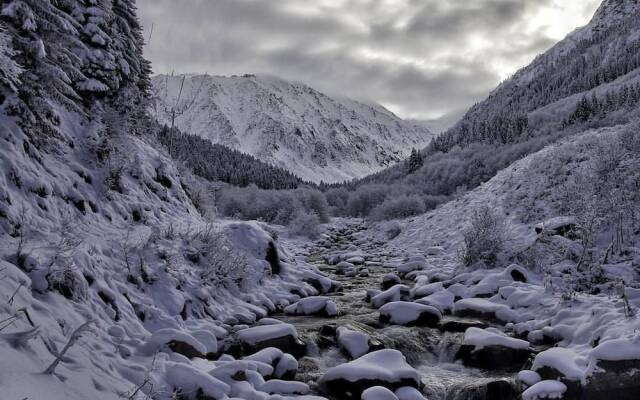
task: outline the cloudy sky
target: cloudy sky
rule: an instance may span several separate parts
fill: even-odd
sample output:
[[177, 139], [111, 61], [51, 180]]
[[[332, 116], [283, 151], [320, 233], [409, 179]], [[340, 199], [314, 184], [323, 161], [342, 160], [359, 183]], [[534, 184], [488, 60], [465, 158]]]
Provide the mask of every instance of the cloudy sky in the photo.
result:
[[276, 75], [289, 80], [299, 81], [326, 92], [381, 103], [404, 118], [429, 118], [466, 108], [484, 97], [500, 82], [577, 27], [586, 24], [597, 7], [600, 0], [138, 0], [139, 13], [147, 31], [155, 26], [145, 55], [153, 62], [155, 73], [205, 73], [223, 75], [251, 73]]

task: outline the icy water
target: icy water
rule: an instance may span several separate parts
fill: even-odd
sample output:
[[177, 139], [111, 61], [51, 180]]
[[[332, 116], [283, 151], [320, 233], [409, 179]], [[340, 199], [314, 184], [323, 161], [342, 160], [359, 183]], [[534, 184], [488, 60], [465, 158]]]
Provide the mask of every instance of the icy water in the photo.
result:
[[397, 254], [380, 254], [375, 243], [358, 243], [357, 248], [372, 256], [371, 260], [381, 265], [367, 265], [369, 277], [349, 277], [337, 274], [336, 268], [327, 264], [324, 260], [324, 256], [352, 248], [354, 244], [354, 235], [360, 228], [352, 226], [331, 232], [330, 238], [310, 249], [307, 260], [329, 276], [343, 285], [343, 292], [328, 294], [339, 307], [341, 315], [334, 317], [280, 315], [279, 319], [295, 325], [301, 337], [308, 345], [308, 356], [301, 360], [301, 370], [298, 378], [304, 380], [317, 380], [328, 368], [350, 361], [334, 345], [322, 346], [321, 330], [325, 326], [350, 326], [367, 332], [372, 338], [384, 344], [384, 348], [391, 348], [401, 351], [412, 366], [418, 370], [425, 385], [424, 392], [428, 399], [467, 400], [480, 400], [486, 398], [474, 388], [491, 381], [511, 378], [510, 374], [499, 374], [464, 367], [461, 363], [455, 362], [454, 357], [463, 337], [462, 333], [441, 332], [440, 330], [422, 327], [386, 326], [378, 321], [379, 312], [365, 300], [367, 289], [379, 288], [384, 275], [395, 270], [382, 266], [386, 263], [400, 260]]

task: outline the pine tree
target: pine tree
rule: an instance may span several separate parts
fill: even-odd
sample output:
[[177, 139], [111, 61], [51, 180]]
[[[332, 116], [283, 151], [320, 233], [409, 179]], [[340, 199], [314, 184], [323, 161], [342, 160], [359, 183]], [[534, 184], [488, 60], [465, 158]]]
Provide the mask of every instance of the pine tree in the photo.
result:
[[409, 158], [407, 161], [407, 173], [412, 173], [418, 170], [424, 163], [423, 157], [421, 153], [413, 147]]

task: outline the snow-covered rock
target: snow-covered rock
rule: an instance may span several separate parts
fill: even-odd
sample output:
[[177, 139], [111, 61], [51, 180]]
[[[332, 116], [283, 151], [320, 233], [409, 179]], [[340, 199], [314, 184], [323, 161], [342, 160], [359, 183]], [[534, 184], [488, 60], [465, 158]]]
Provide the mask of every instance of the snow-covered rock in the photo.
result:
[[408, 387], [403, 387], [399, 388], [395, 391], [395, 395], [397, 396], [399, 400], [426, 400], [422, 393], [416, 388], [407, 386]]
[[375, 386], [364, 390], [360, 398], [363, 400], [398, 400], [398, 397], [394, 393], [385, 387], [379, 386]]
[[404, 301], [409, 299], [410, 295], [410, 289], [407, 285], [398, 284], [382, 292], [371, 297], [371, 302], [374, 308], [379, 308], [385, 304], [390, 302], [399, 301]]
[[556, 380], [546, 380], [534, 384], [522, 393], [522, 400], [541, 400], [562, 399], [567, 389], [566, 385]]
[[303, 395], [308, 394], [310, 390], [308, 385], [302, 382], [289, 381], [285, 381], [276, 379], [272, 379], [259, 386], [257, 389], [262, 392], [265, 392], [269, 394], [299, 395]]
[[419, 388], [421, 384], [420, 377], [417, 371], [408, 364], [403, 354], [396, 350], [385, 349], [367, 354], [353, 361], [328, 369], [318, 382], [319, 389], [329, 394], [341, 395], [351, 398], [358, 398], [364, 390], [374, 386], [381, 386], [391, 389], [397, 389], [404, 386]]
[[508, 306], [503, 304], [497, 303], [481, 298], [470, 298], [466, 299], [462, 299], [454, 303], [454, 307], [453, 309], [454, 315], [465, 317], [471, 316], [472, 317], [498, 320], [502, 322], [515, 322], [519, 320], [517, 313]]
[[364, 332], [352, 330], [345, 327], [338, 327], [336, 333], [337, 342], [341, 349], [347, 353], [353, 360], [365, 354], [369, 351], [369, 346], [370, 336]]
[[338, 310], [337, 306], [329, 297], [319, 296], [312, 297], [309, 297], [302, 299], [297, 302], [285, 307], [284, 312], [291, 315], [310, 315], [337, 316], [338, 314]]
[[380, 314], [379, 317], [381, 322], [386, 323], [409, 326], [414, 325], [426, 326], [433, 327], [437, 326], [442, 317], [441, 313], [437, 308], [427, 305], [411, 302], [398, 301], [385, 304], [379, 310]]
[[519, 370], [527, 360], [530, 354], [529, 342], [522, 340], [509, 337], [502, 332], [494, 328], [490, 328], [482, 329], [473, 327], [468, 329], [465, 333], [463, 344], [457, 352], [456, 357], [462, 360], [465, 365], [491, 370]]
[[546, 379], [555, 379], [562, 377], [572, 381], [577, 381], [584, 382], [586, 377], [588, 362], [586, 358], [576, 353], [574, 350], [560, 347], [556, 347], [545, 350], [536, 355], [531, 369], [539, 374]]
[[262, 325], [240, 330], [233, 336], [232, 340], [225, 349], [225, 351], [234, 354], [252, 354], [264, 349], [271, 347], [277, 348], [298, 358], [303, 356], [305, 351], [306, 346], [298, 337], [297, 329], [291, 324], [282, 324]]
[[298, 368], [298, 361], [290, 354], [285, 353], [281, 350], [273, 347], [269, 347], [243, 358], [245, 360], [249, 360], [258, 361], [273, 366], [273, 376], [279, 379], [290, 380], [294, 379]]
[[394, 273], [388, 273], [383, 276], [381, 285], [382, 289], [383, 290], [387, 290], [392, 287], [398, 284], [401, 284], [401, 279]]

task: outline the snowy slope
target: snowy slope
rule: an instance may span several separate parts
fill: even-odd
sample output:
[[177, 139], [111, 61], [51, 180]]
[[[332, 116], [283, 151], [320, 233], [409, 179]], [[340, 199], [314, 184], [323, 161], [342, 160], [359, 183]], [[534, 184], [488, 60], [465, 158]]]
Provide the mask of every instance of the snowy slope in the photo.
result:
[[[466, 145], [477, 142], [511, 143], [534, 136], [552, 136], [567, 129], [563, 124], [570, 116], [578, 101], [585, 96], [597, 94], [601, 100], [604, 92], [611, 90], [617, 93], [609, 84], [618, 82], [630, 86], [638, 83], [637, 72], [640, 66], [639, 50], [640, 46], [640, 3], [636, 0], [605, 0], [588, 24], [576, 30], [497, 87], [485, 100], [473, 106], [456, 125], [434, 141], [435, 149], [446, 150], [458, 145]], [[552, 113], [539, 113], [546, 107], [552, 108]], [[559, 101], [561, 108], [555, 107]], [[570, 128], [568, 134], [575, 133]]]
[[[181, 399], [238, 397], [255, 387], [245, 381], [231, 382], [229, 367], [248, 372], [260, 369], [263, 375], [278, 377], [272, 366], [262, 362], [230, 362], [230, 356], [217, 362], [223, 339], [235, 337], [235, 331], [318, 290], [304, 281], [312, 278], [330, 286], [332, 281], [313, 272], [310, 266], [288, 255], [263, 223], [218, 220], [191, 198], [207, 184], [180, 169], [156, 139], [156, 127], [144, 113], [145, 69], [131, 67], [145, 64], [134, 36], [139, 33], [133, 1], [103, 2], [26, 0], [2, 3], [3, 21], [11, 21], [10, 42], [43, 49], [38, 53], [23, 51], [17, 59], [26, 70], [18, 86], [0, 78], [0, 290], [0, 398], [65, 400], [108, 399]], [[92, 55], [117, 60], [124, 78], [100, 96], [71, 86], [70, 76], [80, 80], [77, 68], [86, 66], [72, 53], [83, 40], [103, 45], [115, 26], [133, 36], [111, 37], [114, 48], [104, 46]], [[111, 65], [97, 65], [93, 59], [91, 73], [105, 77], [117, 76]], [[273, 357], [289, 369], [297, 369], [296, 361], [279, 353]], [[80, 21], [86, 22], [94, 36], [79, 34]], [[133, 64], [115, 55], [122, 50]], [[285, 325], [290, 337], [295, 336], [295, 328]], [[63, 87], [65, 98], [55, 92]], [[78, 11], [68, 15], [68, 7]]]
[[314, 181], [336, 182], [366, 175], [393, 164], [409, 155], [412, 147], [420, 148], [426, 145], [433, 135], [426, 127], [404, 121], [379, 105], [368, 105], [344, 98], [332, 98], [300, 83], [291, 83], [273, 77], [253, 75], [226, 77], [200, 75], [186, 77], [182, 93], [178, 102], [182, 77], [156, 76], [153, 81], [158, 102], [153, 113], [162, 122], [170, 124], [170, 108], [178, 110], [174, 125], [185, 132], [201, 136], [252, 155], [262, 160], [287, 169], [304, 179]]

